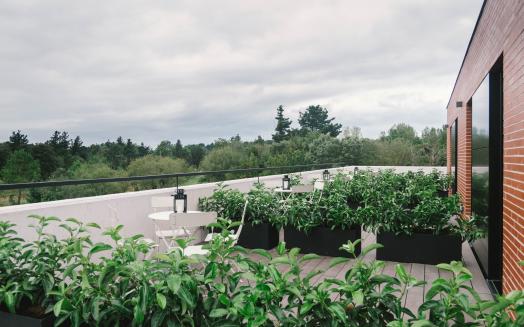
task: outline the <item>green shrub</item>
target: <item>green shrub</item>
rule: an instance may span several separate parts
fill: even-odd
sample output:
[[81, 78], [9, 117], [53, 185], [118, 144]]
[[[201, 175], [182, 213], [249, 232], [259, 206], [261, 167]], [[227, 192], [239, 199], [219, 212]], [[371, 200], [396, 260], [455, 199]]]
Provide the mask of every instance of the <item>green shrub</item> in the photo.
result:
[[[524, 291], [515, 291], [490, 301], [481, 300], [477, 293], [468, 285], [473, 275], [458, 262], [439, 265], [437, 268], [453, 272], [451, 279], [439, 278], [426, 287], [425, 302], [414, 312], [405, 307], [403, 297], [410, 289], [419, 287], [423, 284], [407, 272], [401, 264], [396, 266], [396, 277], [382, 274], [384, 262], [364, 260], [363, 256], [381, 246], [375, 243], [363, 248], [360, 256], [353, 255], [359, 240], [348, 243], [341, 248], [354, 256], [351, 267], [341, 279], [329, 278], [317, 283], [312, 281], [321, 271], [313, 271], [305, 275], [301, 267], [310, 260], [320, 258], [312, 253], [299, 256], [299, 249], [286, 250], [284, 242], [279, 244], [275, 253], [263, 250], [249, 251], [234, 245], [228, 230], [239, 225], [220, 218], [214, 226], [224, 231], [204, 247], [210, 252], [207, 256], [185, 256], [182, 251], [188, 244], [186, 240], [178, 240], [179, 247], [150, 259], [142, 259], [152, 248], [140, 235], [124, 238], [120, 234], [123, 226], [119, 225], [103, 232], [110, 239], [109, 243], [92, 243], [89, 229], [100, 228], [94, 224], [85, 224], [70, 218], [61, 225], [69, 234], [62, 240], [44, 232], [49, 223], [61, 223], [57, 218], [36, 217], [37, 241], [26, 243], [19, 238], [10, 223], [0, 221], [0, 304], [13, 312], [27, 313], [26, 308], [36, 304], [42, 312], [51, 313], [57, 317], [56, 325], [69, 322], [73, 326], [394, 326], [521, 326], [524, 321]], [[347, 263], [348, 258], [333, 258], [330, 267]]]

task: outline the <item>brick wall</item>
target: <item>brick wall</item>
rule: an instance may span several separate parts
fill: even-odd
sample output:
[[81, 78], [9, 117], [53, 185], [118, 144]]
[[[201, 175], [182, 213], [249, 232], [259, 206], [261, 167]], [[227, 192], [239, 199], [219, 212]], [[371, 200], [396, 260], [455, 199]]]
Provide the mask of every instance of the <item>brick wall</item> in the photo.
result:
[[[524, 0], [487, 0], [460, 72], [448, 106], [447, 120], [449, 127], [458, 117], [458, 190], [464, 202], [466, 216], [471, 213], [471, 109], [466, 104], [499, 57], [503, 54], [503, 107], [503, 141], [503, 159], [504, 163], [503, 178], [503, 293], [516, 289], [524, 289], [524, 269], [517, 264], [524, 259]], [[450, 145], [448, 136], [448, 169], [450, 169]], [[456, 101], [462, 101], [464, 105], [461, 109], [455, 107]]]

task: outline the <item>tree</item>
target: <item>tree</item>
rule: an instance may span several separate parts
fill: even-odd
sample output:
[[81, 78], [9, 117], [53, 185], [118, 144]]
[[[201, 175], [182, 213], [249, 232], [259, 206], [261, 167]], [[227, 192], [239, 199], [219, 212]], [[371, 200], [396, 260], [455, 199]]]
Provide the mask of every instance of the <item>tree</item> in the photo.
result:
[[173, 144], [169, 141], [168, 140], [164, 140], [160, 142], [154, 151], [155, 155], [157, 155], [167, 157], [172, 157], [174, 152], [174, 148]]
[[335, 118], [329, 118], [328, 114], [328, 110], [318, 105], [313, 106], [309, 106], [305, 112], [300, 112], [299, 120], [299, 124], [302, 130], [308, 131], [314, 131], [329, 135], [335, 137], [339, 135], [341, 131], [342, 125], [338, 123], [333, 122]]
[[73, 162], [73, 158], [70, 152], [71, 139], [69, 139], [69, 135], [66, 131], [58, 132], [60, 131], [55, 131], [50, 138], [46, 143], [50, 145], [53, 149], [60, 162], [60, 167], [67, 169]]
[[63, 155], [69, 150], [70, 142], [68, 133], [64, 131], [60, 132], [59, 131], [55, 131], [48, 142], [55, 150], [59, 155]]
[[427, 164], [431, 166], [438, 166], [446, 164], [446, 141], [447, 137], [445, 128], [432, 128], [426, 127], [423, 131], [421, 135], [421, 141], [422, 153], [421, 157], [425, 159], [421, 164]]
[[11, 153], [9, 143], [7, 142], [3, 143], [0, 143], [0, 170], [1, 170], [10, 154]]
[[[176, 159], [154, 155], [149, 155], [132, 161], [129, 165], [127, 171], [129, 176], [157, 175], [164, 174], [180, 173], [190, 171], [186, 161], [182, 159]], [[135, 183], [135, 189], [146, 189], [164, 187], [168, 187], [170, 180], [168, 179], [162, 179], [158, 180], [154, 180]]]
[[184, 147], [184, 150], [186, 154], [186, 159], [187, 161], [190, 165], [198, 167], [205, 156], [207, 152], [206, 148], [204, 144], [201, 143], [199, 144], [188, 145]]
[[72, 141], [70, 149], [72, 155], [81, 157], [85, 159], [86, 155], [85, 150], [85, 148], [81, 139], [79, 136], [76, 136], [74, 140]]
[[33, 158], [39, 162], [40, 170], [42, 179], [46, 180], [59, 168], [62, 162], [51, 145], [43, 143], [39, 143], [31, 146], [31, 154]]
[[29, 144], [27, 135], [23, 134], [22, 134], [20, 130], [15, 131], [17, 132], [13, 131], [8, 143], [11, 151], [12, 152], [22, 149], [26, 148]]
[[[30, 153], [24, 150], [15, 150], [9, 157], [4, 167], [1, 172], [1, 176], [4, 182], [9, 183], [18, 183], [29, 182], [37, 180], [40, 178], [40, 170], [38, 162], [34, 160]], [[21, 204], [21, 190], [19, 190], [16, 204]], [[10, 202], [13, 202], [12, 197]]]
[[[32, 195], [33, 200], [49, 201], [70, 198], [93, 196], [125, 192], [129, 188], [127, 183], [112, 182], [114, 183], [101, 183], [82, 185], [55, 187], [38, 189], [38, 193]], [[105, 163], [99, 162], [85, 162], [75, 161], [68, 170], [60, 168], [52, 175], [52, 180], [57, 180], [74, 179], [72, 180], [83, 179], [109, 178], [116, 177], [126, 177], [124, 170], [114, 170]]]
[[290, 127], [292, 123], [290, 119], [283, 116], [284, 107], [281, 104], [277, 109], [277, 116], [274, 118], [277, 120], [277, 124], [275, 129], [276, 133], [272, 135], [273, 140], [276, 142], [280, 142], [288, 137], [290, 131]]
[[383, 133], [381, 139], [385, 140], [390, 141], [401, 139], [414, 144], [420, 142], [413, 127], [407, 124], [403, 123], [399, 123], [392, 126], [389, 130], [387, 134]]
[[173, 156], [176, 158], [185, 158], [185, 153], [184, 149], [180, 140], [178, 139], [175, 145], [173, 152]]

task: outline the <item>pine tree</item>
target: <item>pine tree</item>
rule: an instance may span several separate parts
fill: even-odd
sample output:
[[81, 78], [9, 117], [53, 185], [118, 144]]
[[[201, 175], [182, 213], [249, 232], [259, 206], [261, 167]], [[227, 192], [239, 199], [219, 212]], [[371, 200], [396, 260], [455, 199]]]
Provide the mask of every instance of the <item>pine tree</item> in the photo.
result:
[[275, 118], [277, 121], [277, 125], [275, 129], [276, 133], [272, 135], [273, 140], [276, 142], [280, 142], [288, 137], [290, 131], [291, 121], [289, 118], [284, 117], [283, 113], [284, 109], [282, 105], [280, 105], [277, 109], [277, 115]]
[[307, 131], [311, 131], [318, 132], [329, 135], [335, 137], [339, 135], [341, 131], [342, 125], [338, 123], [333, 122], [335, 118], [329, 118], [327, 109], [324, 108], [318, 105], [313, 106], [309, 106], [306, 111], [300, 114], [299, 123], [302, 130]]
[[23, 134], [22, 134], [20, 130], [17, 130], [15, 133], [13, 130], [12, 134], [9, 139], [9, 147], [11, 152], [22, 149], [26, 148], [28, 144], [28, 139], [27, 135]]
[[185, 158], [184, 148], [183, 147], [181, 143], [180, 139], [178, 139], [175, 145], [174, 149], [173, 154], [175, 158]]

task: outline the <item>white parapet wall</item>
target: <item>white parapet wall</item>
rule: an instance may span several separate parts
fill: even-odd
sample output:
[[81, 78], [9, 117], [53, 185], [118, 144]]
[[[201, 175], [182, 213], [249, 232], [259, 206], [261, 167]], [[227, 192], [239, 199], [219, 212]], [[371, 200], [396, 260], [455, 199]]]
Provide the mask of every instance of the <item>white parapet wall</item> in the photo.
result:
[[[73, 217], [85, 222], [93, 222], [98, 224], [104, 229], [120, 224], [124, 225], [123, 234], [127, 236], [141, 234], [149, 238], [154, 238], [154, 227], [152, 223], [147, 217], [152, 210], [151, 205], [151, 196], [169, 196], [174, 192], [174, 188], [159, 189], [72, 199], [4, 207], [0, 207], [0, 220], [7, 220], [17, 224], [16, 228], [22, 238], [29, 240], [34, 239], [35, 235], [32, 229], [27, 226], [34, 222], [27, 217], [31, 215], [55, 216], [62, 219]], [[188, 199], [188, 210], [197, 210], [199, 198], [211, 195], [216, 187], [216, 183], [199, 184], [184, 186]], [[399, 172], [416, 171], [430, 172], [434, 170], [445, 173], [446, 167], [390, 166], [358, 166], [360, 170], [369, 169], [373, 170], [392, 169]], [[244, 192], [248, 192], [258, 178], [246, 178], [227, 181], [223, 183]], [[261, 176], [259, 180], [269, 187], [280, 187], [282, 175]], [[321, 177], [323, 169], [300, 173], [305, 184]], [[53, 224], [48, 231], [60, 237], [65, 236], [64, 230]], [[352, 172], [356, 166], [329, 169], [333, 173], [339, 170], [346, 172]], [[100, 233], [93, 233], [92, 237], [95, 242], [108, 240]]]

